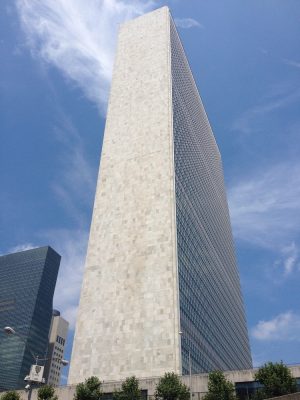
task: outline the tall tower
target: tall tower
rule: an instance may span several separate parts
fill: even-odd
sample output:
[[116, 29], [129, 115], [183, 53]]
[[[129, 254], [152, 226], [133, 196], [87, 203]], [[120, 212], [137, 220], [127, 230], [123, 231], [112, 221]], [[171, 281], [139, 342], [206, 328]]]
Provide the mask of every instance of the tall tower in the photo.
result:
[[69, 383], [79, 382], [92, 375], [96, 375], [105, 380], [121, 379], [134, 374], [138, 377], [158, 376], [167, 371], [188, 373], [188, 354], [190, 350], [193, 373], [220, 369], [224, 370], [250, 368], [252, 364], [238, 273], [235, 257], [220, 155], [174, 24], [166, 6], [155, 11], [124, 24], [120, 29], [107, 117], [101, 161], [75, 336], [69, 379]]
[[61, 317], [59, 310], [53, 310], [52, 317], [51, 325], [49, 335], [49, 340], [47, 357], [47, 361], [45, 365], [44, 377], [47, 384], [54, 386], [58, 386], [60, 383], [61, 374], [62, 370], [62, 365], [61, 360], [63, 359], [66, 340], [67, 338], [69, 323], [65, 319]]
[[[44, 359], [47, 354], [48, 338], [52, 315], [54, 291], [61, 257], [51, 247], [47, 246], [34, 249], [6, 255], [0, 257], [0, 391], [15, 389], [21, 389], [25, 387], [24, 379], [29, 373], [31, 365], [35, 363], [34, 355]], [[12, 327], [16, 333], [7, 337], [3, 331], [4, 327]]]

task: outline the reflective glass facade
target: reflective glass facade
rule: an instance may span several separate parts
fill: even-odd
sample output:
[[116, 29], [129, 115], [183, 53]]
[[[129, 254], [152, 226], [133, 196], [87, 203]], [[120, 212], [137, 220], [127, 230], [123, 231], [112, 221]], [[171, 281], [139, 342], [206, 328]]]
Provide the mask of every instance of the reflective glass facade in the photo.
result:
[[190, 350], [192, 369], [192, 373], [207, 372], [215, 369], [226, 370], [244, 369], [252, 367], [247, 329], [233, 242], [223, 176], [221, 157], [176, 30], [171, 20], [171, 61], [174, 145], [176, 210], [180, 320], [182, 335], [181, 342], [182, 364], [183, 373], [189, 373], [188, 354]]
[[[48, 338], [52, 314], [54, 291], [61, 257], [50, 247], [42, 247], [35, 249], [29, 250], [0, 257], [0, 378], [0, 390], [24, 388], [24, 377], [29, 374], [30, 366], [35, 362], [31, 353], [45, 359], [47, 350]], [[6, 335], [2, 329], [7, 326], [12, 327], [22, 338], [16, 335]]]

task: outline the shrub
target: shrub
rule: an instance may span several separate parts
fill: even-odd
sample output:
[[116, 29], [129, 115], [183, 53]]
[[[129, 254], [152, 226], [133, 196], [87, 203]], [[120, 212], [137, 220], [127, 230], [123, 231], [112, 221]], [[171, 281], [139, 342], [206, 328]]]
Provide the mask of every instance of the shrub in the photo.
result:
[[162, 399], [163, 400], [188, 400], [190, 396], [190, 392], [186, 385], [181, 382], [177, 374], [173, 373], [166, 373], [159, 381], [156, 387], [155, 396], [156, 400]]
[[76, 387], [74, 399], [77, 400], [98, 400], [101, 398], [102, 394], [101, 387], [101, 383], [100, 381], [97, 377], [93, 376], [87, 379], [86, 379], [84, 383], [79, 383]]
[[55, 394], [55, 390], [53, 386], [49, 385], [42, 385], [38, 390], [38, 400], [57, 400], [58, 398]]
[[9, 391], [5, 393], [0, 397], [1, 400], [20, 400], [20, 396], [18, 392], [14, 391]]
[[232, 400], [236, 398], [235, 393], [235, 389], [234, 384], [226, 379], [223, 372], [219, 371], [214, 371], [209, 373], [208, 386], [208, 393], [205, 395], [204, 400]]
[[279, 396], [291, 393], [296, 392], [297, 388], [296, 380], [292, 376], [291, 372], [286, 365], [281, 362], [280, 363], [276, 363], [268, 362], [255, 373], [255, 380], [260, 382], [264, 386], [259, 393], [258, 396], [266, 398]]
[[120, 391], [116, 391], [113, 396], [115, 400], [141, 400], [141, 392], [137, 378], [134, 376], [127, 378], [122, 384], [121, 389]]

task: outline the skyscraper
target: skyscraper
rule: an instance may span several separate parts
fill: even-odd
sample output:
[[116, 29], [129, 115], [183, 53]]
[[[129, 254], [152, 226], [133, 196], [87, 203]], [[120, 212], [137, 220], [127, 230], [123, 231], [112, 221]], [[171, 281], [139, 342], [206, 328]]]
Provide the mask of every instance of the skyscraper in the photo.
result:
[[69, 323], [65, 319], [61, 317], [59, 310], [53, 310], [49, 338], [48, 352], [47, 355], [48, 359], [45, 366], [44, 377], [47, 384], [54, 386], [58, 386], [60, 382], [62, 363], [59, 361], [63, 359], [65, 345], [68, 332]]
[[[24, 378], [29, 373], [31, 365], [35, 363], [34, 356], [45, 358], [47, 353], [48, 338], [53, 306], [53, 296], [61, 257], [49, 246], [6, 255], [0, 257], [0, 390], [24, 388]], [[8, 336], [3, 331], [3, 327], [12, 327], [16, 333]]]
[[221, 157], [174, 24], [166, 6], [155, 11], [124, 24], [120, 29], [111, 90], [96, 194], [69, 378], [69, 383], [78, 382], [91, 375], [96, 375], [104, 379], [120, 379], [134, 374], [138, 377], [158, 376], [167, 371], [187, 373], [190, 352], [193, 373], [220, 369], [224, 370], [250, 368], [252, 364], [224, 184]]

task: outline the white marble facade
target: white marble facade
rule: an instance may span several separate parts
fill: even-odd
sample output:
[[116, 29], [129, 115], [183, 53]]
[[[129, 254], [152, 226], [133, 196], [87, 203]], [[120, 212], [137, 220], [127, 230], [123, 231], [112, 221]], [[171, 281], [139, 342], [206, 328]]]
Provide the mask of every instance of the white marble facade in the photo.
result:
[[177, 274], [173, 145], [170, 46], [170, 17], [168, 8], [164, 7], [122, 25], [120, 29], [107, 117], [101, 161], [79, 308], [68, 384], [80, 382], [94, 374], [103, 380], [118, 380], [133, 375], [138, 377], [159, 376], [168, 371], [181, 372], [179, 333], [178, 278]]

